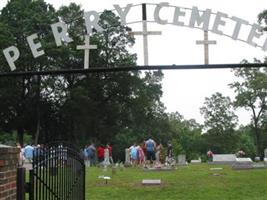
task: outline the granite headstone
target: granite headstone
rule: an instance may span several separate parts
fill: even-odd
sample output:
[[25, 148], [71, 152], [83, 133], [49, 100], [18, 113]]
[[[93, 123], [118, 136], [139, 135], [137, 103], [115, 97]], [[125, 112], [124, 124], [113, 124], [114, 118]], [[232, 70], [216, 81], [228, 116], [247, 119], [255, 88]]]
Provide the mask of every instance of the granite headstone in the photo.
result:
[[252, 162], [251, 158], [236, 158], [236, 162], [232, 165], [232, 169], [253, 169], [253, 160]]
[[224, 165], [227, 164], [231, 165], [235, 163], [236, 161], [236, 155], [234, 154], [214, 154], [213, 157], [213, 162], [212, 160], [211, 164], [220, 164]]

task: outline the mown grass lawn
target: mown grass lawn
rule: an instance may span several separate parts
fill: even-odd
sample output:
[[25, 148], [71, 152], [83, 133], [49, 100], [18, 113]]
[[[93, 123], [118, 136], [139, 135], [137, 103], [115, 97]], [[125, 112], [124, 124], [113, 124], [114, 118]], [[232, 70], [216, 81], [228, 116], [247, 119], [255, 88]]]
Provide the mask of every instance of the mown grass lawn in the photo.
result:
[[[213, 166], [206, 164], [200, 164], [198, 165], [191, 165], [183, 167], [178, 167], [176, 171], [154, 172], [148, 172], [144, 171], [140, 168], [124, 168], [123, 170], [117, 169], [115, 175], [112, 175], [112, 170], [109, 168], [105, 173], [102, 168], [91, 167], [86, 169], [86, 200], [267, 200], [267, 169], [243, 170], [232, 170], [230, 166]], [[162, 183], [161, 186], [143, 186], [141, 183], [142, 179], [161, 179]], [[110, 176], [111, 180], [106, 184], [104, 180], [97, 177], [101, 175]], [[224, 170], [213, 171], [209, 169], [215, 167], [222, 167]]]

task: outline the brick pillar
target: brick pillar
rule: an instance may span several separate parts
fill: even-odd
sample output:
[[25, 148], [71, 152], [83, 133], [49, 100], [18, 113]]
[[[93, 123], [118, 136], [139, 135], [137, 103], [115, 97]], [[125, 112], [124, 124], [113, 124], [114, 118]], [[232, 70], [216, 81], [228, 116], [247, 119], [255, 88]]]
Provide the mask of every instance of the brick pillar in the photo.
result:
[[0, 145], [0, 200], [16, 200], [17, 180], [17, 171], [19, 156], [19, 151], [21, 151], [17, 148], [6, 146], [4, 145]]

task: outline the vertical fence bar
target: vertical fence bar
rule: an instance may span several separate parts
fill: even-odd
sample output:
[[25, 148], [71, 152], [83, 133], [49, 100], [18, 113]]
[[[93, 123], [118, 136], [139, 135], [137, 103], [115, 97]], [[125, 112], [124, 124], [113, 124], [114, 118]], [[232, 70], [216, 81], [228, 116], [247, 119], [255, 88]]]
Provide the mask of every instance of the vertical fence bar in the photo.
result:
[[81, 186], [83, 190], [82, 195], [82, 199], [85, 200], [86, 190], [85, 185], [86, 187], [86, 166], [84, 164], [80, 163], [80, 164], [82, 168], [82, 170], [81, 175], [83, 180], [82, 185], [83, 186]]
[[34, 200], [34, 172], [32, 168], [30, 171], [29, 169], [29, 177], [30, 181], [29, 186], [29, 200]]
[[17, 170], [17, 200], [25, 200], [25, 183], [26, 185], [25, 178], [25, 168], [21, 167], [20, 166]]
[[[50, 156], [51, 158], [50, 151], [51, 153], [51, 148], [48, 148], [47, 151], [48, 159], [47, 157], [48, 161], [48, 164], [49, 176], [48, 180], [49, 178], [48, 183], [48, 187], [51, 188], [51, 174], [52, 176], [51, 171], [51, 161]], [[51, 192], [49, 189], [49, 198], [47, 199], [51, 199]]]

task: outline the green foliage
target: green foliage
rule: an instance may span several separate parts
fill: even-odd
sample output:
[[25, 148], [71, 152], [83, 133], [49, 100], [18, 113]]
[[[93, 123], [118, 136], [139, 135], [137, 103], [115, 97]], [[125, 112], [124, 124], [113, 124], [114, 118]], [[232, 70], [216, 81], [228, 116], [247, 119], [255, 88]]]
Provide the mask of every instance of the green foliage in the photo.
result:
[[171, 142], [173, 149], [173, 153], [176, 158], [179, 154], [184, 154], [185, 153], [181, 145], [178, 141], [179, 140], [173, 139]]
[[[242, 80], [231, 84], [230, 83], [230, 87], [234, 89], [235, 93], [237, 94], [235, 100], [234, 105], [237, 107], [242, 107], [250, 111], [252, 115], [252, 125], [255, 138], [255, 142], [257, 149], [257, 155], [262, 155], [263, 149], [263, 145], [261, 142], [261, 127], [265, 125], [262, 123], [267, 110], [267, 104], [266, 100], [267, 96], [267, 68], [242, 68], [234, 70], [236, 76]], [[255, 62], [261, 62], [256, 60], [255, 60]], [[245, 60], [244, 63], [248, 63]]]
[[237, 124], [237, 120], [238, 120], [237, 116], [234, 114], [233, 109], [232, 103], [230, 97], [225, 97], [220, 93], [218, 92], [214, 94], [209, 98], [205, 98], [204, 106], [200, 108], [200, 111], [202, 115], [204, 115], [205, 122], [204, 123], [206, 128], [215, 131], [213, 132], [218, 132], [218, 134], [223, 134], [224, 131], [233, 130]]
[[215, 153], [234, 153], [236, 150], [236, 144], [239, 140], [239, 136], [235, 132], [234, 128], [236, 127], [238, 119], [233, 110], [233, 106], [230, 98], [224, 96], [220, 93], [216, 92], [218, 93], [213, 94], [210, 98], [205, 98], [204, 106], [200, 108], [201, 114], [204, 115], [204, 120], [205, 118], [204, 124], [207, 130], [207, 131], [203, 136], [207, 148], [206, 151], [210, 149]]
[[261, 25], [263, 21], [265, 26], [264, 30], [267, 31], [267, 10], [265, 10], [261, 12], [258, 16], [258, 21]]
[[[18, 141], [17, 136], [17, 134], [13, 132], [14, 133], [0, 132], [0, 144], [4, 144], [8, 145], [15, 146]], [[32, 143], [32, 139], [31, 135], [30, 135], [26, 133], [24, 136], [24, 140], [25, 144], [30, 144]]]
[[202, 127], [197, 123], [193, 120], [185, 120], [181, 114], [177, 113], [173, 113], [169, 115], [170, 131], [171, 134], [167, 135], [167, 137], [170, 137], [173, 142], [174, 148], [177, 148], [177, 153], [185, 153], [187, 158], [187, 160], [196, 159], [198, 158], [200, 153], [205, 153], [206, 149], [205, 143], [204, 143], [201, 135], [202, 131]]

